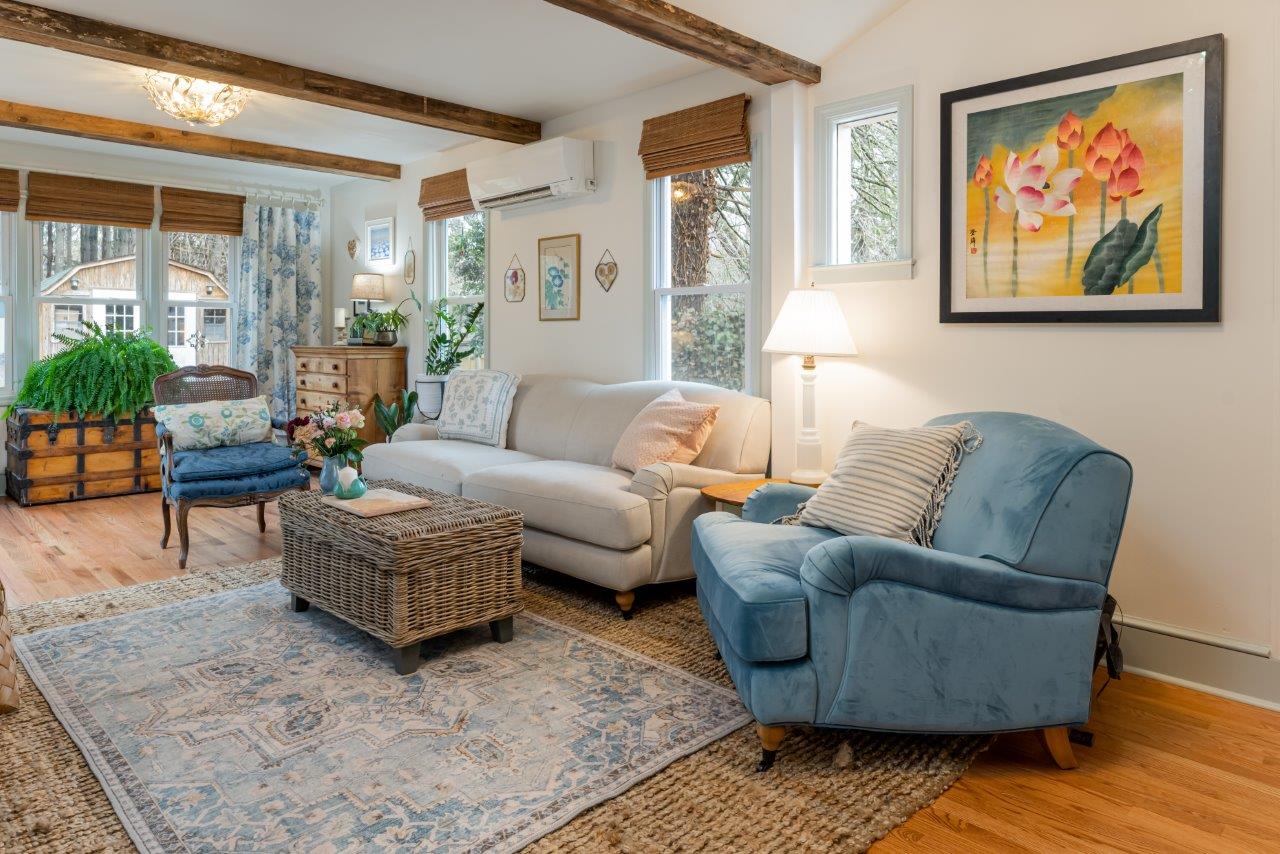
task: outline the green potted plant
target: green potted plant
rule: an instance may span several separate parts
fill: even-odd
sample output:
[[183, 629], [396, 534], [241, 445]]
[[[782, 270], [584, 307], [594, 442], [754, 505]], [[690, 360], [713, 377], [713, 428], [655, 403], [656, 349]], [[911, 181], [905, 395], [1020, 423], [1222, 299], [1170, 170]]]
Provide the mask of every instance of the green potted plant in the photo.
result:
[[373, 405], [376, 420], [380, 428], [385, 434], [385, 441], [390, 442], [394, 433], [402, 426], [410, 422], [419, 397], [419, 392], [402, 389], [400, 393], [400, 399], [389, 404], [385, 403], [378, 394], [374, 394]]
[[405, 302], [411, 301], [407, 297], [393, 308], [382, 312], [373, 312], [374, 318], [372, 322], [374, 334], [374, 343], [379, 346], [394, 346], [398, 339], [398, 333], [404, 330], [408, 324], [408, 316], [400, 311]]
[[476, 303], [465, 306], [459, 311], [451, 311], [446, 300], [442, 299], [435, 304], [431, 319], [436, 331], [428, 338], [424, 363], [425, 372], [415, 379], [420, 396], [420, 410], [429, 419], [437, 418], [442, 408], [444, 387], [450, 373], [466, 359], [475, 354], [474, 338], [485, 303]]

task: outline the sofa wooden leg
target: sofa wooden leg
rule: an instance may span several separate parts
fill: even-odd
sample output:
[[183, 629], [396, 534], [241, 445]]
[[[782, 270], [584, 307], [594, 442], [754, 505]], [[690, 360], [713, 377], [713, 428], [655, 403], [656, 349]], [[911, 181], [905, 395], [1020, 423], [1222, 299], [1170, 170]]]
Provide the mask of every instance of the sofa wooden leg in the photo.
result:
[[180, 550], [178, 563], [179, 569], [185, 569], [188, 556], [189, 546], [188, 515], [191, 505], [187, 501], [179, 500], [176, 507], [177, 523], [180, 545]]
[[161, 498], [163, 525], [163, 533], [161, 541], [161, 549], [167, 548], [171, 534], [171, 516], [170, 505], [162, 493]]
[[266, 502], [260, 500], [257, 504], [257, 522], [260, 533], [265, 533], [266, 529], [266, 523], [265, 512]]
[[763, 772], [768, 770], [774, 765], [777, 754], [786, 732], [785, 726], [773, 726], [757, 723], [756, 728], [762, 749], [761, 759], [757, 766], [757, 772]]
[[635, 595], [634, 591], [624, 591], [615, 593], [615, 600], [620, 610], [624, 620], [630, 620], [632, 617], [632, 609], [635, 599]]
[[1060, 769], [1066, 770], [1078, 768], [1078, 764], [1075, 758], [1070, 743], [1068, 727], [1052, 727], [1039, 730], [1037, 734], [1041, 743]]

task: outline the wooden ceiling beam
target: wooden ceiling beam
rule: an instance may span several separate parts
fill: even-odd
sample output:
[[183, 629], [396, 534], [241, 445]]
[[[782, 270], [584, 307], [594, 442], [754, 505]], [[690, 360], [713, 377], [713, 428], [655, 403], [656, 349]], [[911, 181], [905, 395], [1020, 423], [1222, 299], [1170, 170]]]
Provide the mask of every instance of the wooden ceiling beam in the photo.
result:
[[307, 101], [460, 133], [523, 144], [541, 139], [539, 122], [457, 104], [206, 45], [134, 29], [13, 0], [0, 0], [0, 37], [97, 58], [202, 78]]
[[750, 38], [671, 4], [654, 0], [545, 0], [553, 5], [584, 15], [651, 42], [742, 74], [756, 81], [770, 85], [788, 81], [815, 84], [821, 80], [821, 67]]
[[396, 164], [225, 137], [4, 101], [0, 101], [0, 126], [20, 128], [83, 138], [228, 159], [382, 180], [398, 180], [401, 172], [400, 166]]

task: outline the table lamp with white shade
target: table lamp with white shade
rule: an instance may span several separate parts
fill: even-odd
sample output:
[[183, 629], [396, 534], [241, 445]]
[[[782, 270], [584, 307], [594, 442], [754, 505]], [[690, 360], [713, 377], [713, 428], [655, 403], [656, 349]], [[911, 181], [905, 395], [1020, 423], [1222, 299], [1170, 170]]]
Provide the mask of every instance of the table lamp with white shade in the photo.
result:
[[802, 400], [801, 405], [801, 427], [797, 436], [796, 468], [790, 475], [790, 482], [816, 486], [828, 476], [822, 467], [822, 444], [816, 421], [815, 385], [817, 380], [815, 356], [854, 356], [857, 351], [846, 320], [834, 292], [812, 288], [800, 288], [789, 292], [764, 344], [764, 352], [804, 356], [801, 373]]

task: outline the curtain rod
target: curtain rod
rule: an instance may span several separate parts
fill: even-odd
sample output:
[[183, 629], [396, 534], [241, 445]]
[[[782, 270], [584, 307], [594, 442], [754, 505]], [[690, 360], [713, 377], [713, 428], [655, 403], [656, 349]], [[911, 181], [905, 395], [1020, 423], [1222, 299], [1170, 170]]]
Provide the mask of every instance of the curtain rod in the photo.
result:
[[[29, 173], [35, 171], [78, 177], [94, 178], [202, 191], [231, 193], [243, 195], [252, 203], [283, 206], [300, 205], [310, 210], [317, 210], [325, 206], [324, 194], [317, 190], [305, 190], [273, 186], [231, 182], [222, 183], [216, 182], [193, 183], [180, 181], [142, 179], [135, 176], [120, 176], [102, 172], [91, 172], [0, 163], [0, 168], [7, 168]], [[27, 192], [24, 180], [21, 189], [21, 194], [25, 199]]]

